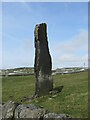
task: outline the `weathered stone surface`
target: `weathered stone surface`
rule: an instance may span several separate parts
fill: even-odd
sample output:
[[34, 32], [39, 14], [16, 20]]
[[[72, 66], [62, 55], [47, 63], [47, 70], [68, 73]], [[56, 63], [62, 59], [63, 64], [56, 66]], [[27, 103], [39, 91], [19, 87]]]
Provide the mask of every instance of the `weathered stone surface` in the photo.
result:
[[42, 109], [39, 107], [37, 107], [31, 104], [27, 104], [29, 105], [20, 105], [16, 108], [15, 113], [15, 118], [35, 118], [40, 119], [38, 118], [43, 118], [44, 115], [47, 111], [43, 109]]
[[34, 68], [36, 80], [36, 94], [39, 96], [45, 95], [45, 94], [49, 93], [49, 91], [53, 89], [53, 85], [52, 74], [51, 68], [52, 70], [52, 62], [51, 57], [49, 51], [47, 37], [47, 25], [44, 23], [40, 24], [37, 24], [35, 28], [34, 34], [35, 38], [35, 59]]
[[44, 118], [55, 118], [57, 114], [55, 113], [48, 113], [44, 115]]
[[53, 118], [55, 120], [57, 120], [57, 118], [60, 118], [58, 120], [63, 120], [61, 119], [67, 118], [71, 118], [69, 115], [65, 114], [59, 114], [53, 113], [49, 113], [49, 111], [44, 109], [44, 108], [37, 106], [36, 106], [32, 104], [19, 104], [12, 101], [10, 101], [4, 104], [5, 105], [0, 105], [0, 108], [2, 108], [2, 114], [3, 112], [2, 117], [2, 118], [6, 119], [4, 118], [15, 119], [17, 120], [18, 117], [18, 119], [21, 118], [35, 118], [37, 120], [44, 120], [48, 118], [50, 119]]
[[47, 118], [51, 118], [55, 120], [57, 120], [58, 117], [58, 120], [61, 120], [65, 118], [72, 118], [67, 114], [60, 114], [52, 113], [48, 113], [44, 115], [44, 119], [42, 120], [45, 120]]
[[13, 101], [10, 101], [6, 103], [2, 106], [2, 118], [13, 118], [14, 116], [14, 111], [18, 104]]
[[0, 104], [0, 120], [2, 119], [2, 104]]

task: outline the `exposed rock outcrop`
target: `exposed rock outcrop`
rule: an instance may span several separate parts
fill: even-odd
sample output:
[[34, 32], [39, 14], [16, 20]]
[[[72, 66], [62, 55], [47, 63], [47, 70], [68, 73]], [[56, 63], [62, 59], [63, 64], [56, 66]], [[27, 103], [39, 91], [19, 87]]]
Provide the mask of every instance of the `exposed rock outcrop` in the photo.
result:
[[14, 102], [14, 101], [10, 101], [8, 102], [3, 105], [2, 106], [2, 118], [13, 118], [14, 116], [14, 112], [16, 108], [18, 105], [19, 104]]
[[10, 101], [1, 106], [2, 108], [2, 114], [3, 112], [2, 117], [3, 119], [8, 118], [15, 119], [19, 118], [18, 119], [22, 118], [26, 119], [24, 118], [35, 118], [37, 120], [44, 120], [48, 118], [55, 120], [58, 118], [58, 120], [66, 119], [67, 118], [72, 118], [67, 114], [61, 114], [51, 113], [47, 110], [45, 110], [45, 109], [38, 106], [36, 106], [32, 104], [19, 104], [18, 102], [18, 104], [12, 101]]
[[43, 118], [43, 117], [46, 112], [46, 110], [42, 109], [39, 107], [37, 107], [31, 104], [26, 104], [28, 105], [20, 105], [16, 108], [15, 113], [15, 118], [39, 118], [37, 119]]
[[60, 114], [52, 113], [48, 113], [44, 115], [44, 119], [47, 118], [54, 118], [52, 119], [57, 120], [57, 118], [60, 118], [58, 120], [61, 119], [59, 120], [66, 118], [72, 118], [67, 114]]
[[47, 25], [44, 23], [40, 23], [42, 24], [37, 24], [35, 27], [34, 35], [35, 37], [35, 59], [34, 68], [36, 80], [36, 93], [34, 93], [38, 96], [40, 96], [48, 94], [50, 90], [51, 91], [53, 88], [53, 84], [52, 73], [51, 68], [52, 70], [52, 62], [48, 46], [47, 35]]
[[2, 104], [0, 104], [0, 120], [2, 119]]

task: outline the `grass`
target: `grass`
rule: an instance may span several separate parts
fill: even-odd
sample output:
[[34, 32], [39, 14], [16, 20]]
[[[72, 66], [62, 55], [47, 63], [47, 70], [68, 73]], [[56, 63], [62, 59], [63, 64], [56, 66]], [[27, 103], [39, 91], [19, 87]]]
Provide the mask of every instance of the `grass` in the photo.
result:
[[14, 76], [16, 77], [12, 76], [14, 77], [4, 77], [2, 80], [2, 95], [3, 93], [2, 101], [5, 102], [11, 99], [16, 101], [19, 102], [25, 97], [30, 96], [34, 94], [34, 90], [35, 86], [34, 87], [35, 81], [35, 80], [34, 76]]
[[[59, 113], [65, 113], [70, 115], [74, 118], [87, 118], [88, 116], [88, 73], [86, 72], [82, 72], [80, 73], [71, 74], [63, 75], [57, 75], [53, 76], [54, 87], [62, 86], [62, 85], [64, 86], [62, 90], [59, 94], [51, 96], [50, 95], [44, 96], [32, 101], [31, 103], [36, 104], [42, 106], [52, 112]], [[4, 77], [2, 80], [2, 86], [3, 98], [3, 102], [5, 102], [12, 99], [18, 102], [20, 102], [23, 98], [28, 96], [28, 97], [34, 94], [35, 86], [35, 77], [33, 76], [16, 76], [14, 77]], [[27, 104], [26, 102], [25, 104]]]

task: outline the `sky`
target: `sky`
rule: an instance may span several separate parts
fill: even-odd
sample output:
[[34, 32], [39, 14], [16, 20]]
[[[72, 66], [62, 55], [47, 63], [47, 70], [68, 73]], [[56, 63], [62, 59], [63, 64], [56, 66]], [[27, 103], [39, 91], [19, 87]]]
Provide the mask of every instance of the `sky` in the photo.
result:
[[35, 3], [31, 2], [13, 2], [15, 3], [8, 2], [4, 3], [3, 1], [2, 6], [2, 67], [3, 69], [19, 67], [33, 67], [34, 65], [35, 50], [34, 45], [34, 33], [35, 25], [44, 22], [47, 24], [47, 33], [48, 37], [49, 49], [52, 59], [52, 68], [54, 69], [64, 67], [83, 67], [84, 63], [86, 67], [88, 64], [88, 3], [86, 2], [78, 2], [74, 3], [70, 2], [65, 2], [53, 3], [47, 2], [43, 3], [39, 2]]
[[3, 2], [89, 2], [89, 0], [0, 0]]

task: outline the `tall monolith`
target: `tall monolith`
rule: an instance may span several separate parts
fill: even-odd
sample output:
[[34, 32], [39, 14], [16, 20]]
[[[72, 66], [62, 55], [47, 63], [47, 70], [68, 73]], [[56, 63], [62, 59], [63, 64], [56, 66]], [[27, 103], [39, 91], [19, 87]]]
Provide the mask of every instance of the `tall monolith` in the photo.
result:
[[36, 79], [35, 90], [36, 88], [35, 93], [38, 97], [39, 96], [45, 95], [49, 93], [49, 90], [50, 92], [53, 88], [53, 84], [52, 73], [52, 62], [48, 46], [47, 35], [47, 27], [46, 23], [40, 23], [42, 24], [37, 24], [35, 27], [34, 33], [35, 41], [34, 40], [35, 44], [35, 57], [34, 70]]

